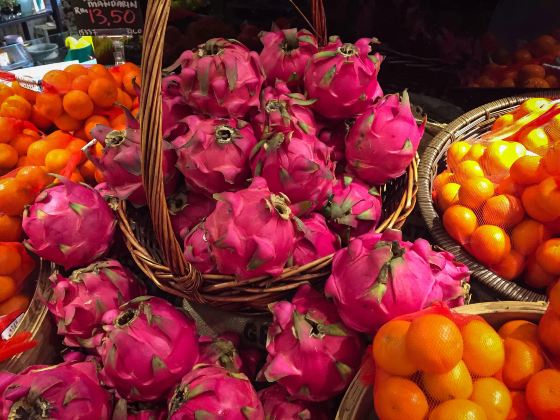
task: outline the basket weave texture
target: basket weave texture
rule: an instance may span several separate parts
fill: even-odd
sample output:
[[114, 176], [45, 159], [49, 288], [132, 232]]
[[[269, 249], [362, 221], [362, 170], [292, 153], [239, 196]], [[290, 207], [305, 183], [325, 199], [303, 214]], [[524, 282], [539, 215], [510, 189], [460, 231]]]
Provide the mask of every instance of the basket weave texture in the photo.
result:
[[[130, 253], [140, 269], [162, 290], [198, 303], [204, 303], [230, 310], [245, 312], [262, 311], [269, 304], [283, 298], [286, 294], [307, 282], [318, 282], [326, 279], [330, 273], [332, 255], [321, 258], [304, 266], [286, 268], [280, 276], [275, 278], [265, 276], [241, 281], [229, 275], [211, 274], [201, 274], [184, 259], [182, 249], [173, 232], [164, 191], [161, 154], [162, 144], [161, 119], [161, 69], [164, 35], [169, 13], [170, 0], [149, 1], [145, 22], [142, 57], [142, 88], [140, 104], [140, 114], [143, 182], [148, 200], [149, 217], [129, 207], [123, 202], [119, 204], [118, 215], [119, 225]], [[388, 228], [400, 228], [414, 208], [416, 200], [418, 170], [418, 162], [416, 158], [402, 177], [387, 184], [381, 190], [383, 201], [383, 217], [376, 231], [382, 231]], [[319, 15], [322, 9], [314, 1], [314, 8]]]
[[531, 97], [545, 97], [556, 98], [560, 97], [560, 90], [547, 90], [540, 92], [501, 99], [479, 107], [463, 115], [452, 122], [437, 135], [432, 140], [422, 154], [419, 169], [418, 202], [422, 216], [431, 234], [439, 246], [455, 255], [458, 260], [468, 266], [471, 271], [471, 279], [477, 281], [488, 288], [499, 297], [510, 300], [534, 302], [546, 300], [546, 296], [523, 287], [511, 281], [506, 280], [495, 274], [477, 261], [469, 254], [453, 239], [449, 236], [444, 227], [440, 215], [436, 210], [432, 198], [432, 189], [433, 181], [437, 174], [445, 169], [445, 158], [447, 150], [453, 142], [476, 136], [489, 131], [494, 121], [500, 116], [511, 111], [527, 99]]

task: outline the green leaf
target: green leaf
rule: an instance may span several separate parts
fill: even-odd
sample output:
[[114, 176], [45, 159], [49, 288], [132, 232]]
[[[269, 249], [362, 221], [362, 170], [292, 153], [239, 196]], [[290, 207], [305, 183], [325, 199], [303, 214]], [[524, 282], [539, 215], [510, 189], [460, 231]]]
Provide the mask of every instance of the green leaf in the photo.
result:
[[236, 87], [238, 78], [237, 65], [229, 66], [226, 65], [226, 77], [228, 82], [228, 86], [231, 93]]
[[325, 58], [329, 58], [333, 57], [337, 55], [337, 52], [335, 51], [322, 51], [313, 55], [312, 60], [317, 60]]
[[163, 360], [157, 356], [154, 355], [152, 358], [152, 369], [154, 373], [155, 374], [160, 371], [168, 369], [167, 368], [167, 366]]
[[203, 410], [196, 410], [194, 413], [194, 420], [216, 420], [216, 417], [211, 413], [207, 411]]
[[320, 86], [325, 87], [329, 87], [336, 72], [336, 65], [334, 65], [325, 73], [320, 82]]
[[411, 141], [409, 140], [411, 139], [406, 139], [406, 140], [403, 146], [402, 150], [408, 152], [413, 151], [413, 146]]
[[353, 374], [353, 371], [351, 367], [341, 362], [336, 362], [336, 366], [338, 371], [343, 379], [346, 380]]
[[77, 203], [71, 203], [73, 202], [69, 203], [69, 207], [77, 214], [80, 216], [84, 215], [83, 214], [84, 209], [88, 208], [87, 207], [81, 204]]

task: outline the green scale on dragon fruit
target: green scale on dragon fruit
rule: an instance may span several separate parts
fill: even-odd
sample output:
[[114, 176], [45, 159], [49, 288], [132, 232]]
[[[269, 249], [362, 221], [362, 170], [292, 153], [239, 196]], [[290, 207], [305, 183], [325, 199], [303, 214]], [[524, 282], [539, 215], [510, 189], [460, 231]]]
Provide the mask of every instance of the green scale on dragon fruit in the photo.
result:
[[417, 126], [416, 121], [412, 113], [408, 95], [405, 90], [400, 101], [398, 94], [388, 95], [378, 101], [375, 105], [359, 116], [346, 137], [346, 156], [348, 169], [370, 185], [381, 185], [404, 174], [406, 170], [414, 158], [424, 131], [425, 121], [421, 126]]
[[231, 118], [226, 119], [216, 118], [204, 119], [198, 116], [192, 115], [186, 118], [189, 129], [188, 133], [175, 139], [173, 143], [177, 150], [178, 157], [176, 166], [185, 178], [186, 184], [197, 192], [211, 196], [215, 193], [238, 190], [247, 186], [251, 173], [249, 165], [250, 154], [257, 142], [250, 124], [242, 120]]
[[215, 209], [216, 201], [212, 198], [207, 197], [203, 195], [191, 192], [187, 193], [183, 191], [179, 191], [167, 198], [167, 203], [170, 215], [172, 225], [175, 235], [183, 241], [187, 235], [200, 221], [204, 219]]
[[277, 382], [285, 388], [292, 397], [307, 401], [324, 401], [333, 397], [344, 391], [354, 377], [360, 366], [364, 345], [358, 334], [346, 328], [337, 314], [334, 304], [329, 301], [308, 285], [300, 287], [291, 302], [283, 301], [272, 304], [270, 308], [273, 315], [273, 321], [269, 328], [266, 347], [269, 354], [265, 365], [259, 375], [270, 382]]
[[203, 223], [212, 256], [220, 273], [234, 275], [240, 278], [249, 278], [265, 275], [278, 276], [282, 271], [294, 249], [296, 237], [295, 221], [289, 206], [289, 200], [282, 194], [273, 194], [268, 188], [266, 180], [255, 176], [249, 188], [235, 192], [228, 192], [214, 195], [218, 201], [215, 209]]
[[156, 401], [166, 396], [168, 392], [195, 364], [199, 356], [198, 337], [194, 321], [184, 313], [163, 299], [147, 296], [132, 299], [117, 311], [108, 311], [103, 318], [106, 333], [98, 350], [103, 366], [100, 375], [104, 383], [116, 390], [118, 396], [129, 401]]
[[182, 67], [180, 75], [180, 87], [187, 103], [195, 112], [215, 117], [242, 118], [259, 107], [259, 97], [264, 78], [264, 73], [257, 53], [249, 50], [242, 44], [235, 40], [228, 40], [221, 38], [214, 38], [201, 45], [194, 51], [185, 51], [178, 60]]
[[301, 219], [301, 223], [298, 228], [296, 244], [290, 261], [290, 265], [301, 266], [321, 258], [332, 254], [340, 248], [340, 237], [331, 231], [327, 225], [325, 218], [320, 213], [313, 213], [308, 216]]
[[334, 178], [334, 164], [330, 159], [330, 149], [315, 137], [292, 131], [274, 131], [267, 134], [259, 143], [252, 152], [251, 164], [254, 176], [266, 179], [268, 186], [272, 192], [285, 194], [291, 202], [291, 208], [296, 216], [302, 216], [309, 213], [318, 208], [325, 202], [331, 192]]
[[[128, 110], [124, 109], [127, 119], [127, 129], [120, 131], [101, 125], [96, 125], [91, 132], [97, 142], [104, 146], [101, 158], [90, 152], [95, 143], [90, 142], [84, 150], [86, 155], [101, 173], [107, 184], [114, 192], [116, 197], [122, 200], [128, 200], [136, 206], [144, 206], [147, 200], [141, 176], [141, 158], [139, 122], [134, 118]], [[175, 190], [179, 176], [175, 166], [177, 156], [170, 143], [164, 141], [162, 148], [165, 194], [169, 195]]]
[[267, 84], [274, 85], [278, 79], [285, 82], [289, 88], [297, 90], [302, 88], [304, 71], [308, 62], [314, 54], [318, 52], [318, 46], [316, 38], [308, 30], [299, 30], [292, 28], [279, 31], [269, 32], [261, 32], [260, 39], [264, 47], [260, 54], [260, 59], [266, 76]]
[[379, 54], [370, 55], [372, 39], [363, 38], [358, 40], [355, 44], [347, 43], [342, 43], [338, 37], [331, 37], [327, 46], [321, 48], [319, 52], [313, 55], [306, 68], [304, 78], [305, 88], [308, 98], [317, 100], [312, 106], [317, 113], [328, 119], [342, 120], [353, 117], [365, 111], [382, 92], [377, 77], [382, 60]]
[[85, 184], [77, 184], [64, 177], [58, 177], [60, 183], [41, 192], [30, 207], [25, 210], [22, 223], [22, 227], [28, 238], [24, 243], [27, 248], [42, 258], [54, 262], [68, 270], [77, 267], [82, 267], [100, 258], [108, 251], [115, 232], [116, 220], [113, 212], [100, 194], [91, 187]]
[[347, 248], [339, 250], [333, 258], [332, 273], [325, 286], [325, 294], [332, 298], [340, 316], [346, 325], [356, 331], [372, 334], [383, 324], [398, 316], [418, 311], [440, 300], [451, 307], [462, 305], [467, 292], [465, 285], [469, 278], [469, 272], [466, 266], [456, 261], [451, 253], [434, 251], [425, 239], [417, 239], [414, 243], [402, 241], [401, 231], [387, 230], [381, 234], [369, 233], [351, 240]]
[[196, 366], [192, 371], [183, 377], [180, 383], [175, 389], [168, 402], [169, 420], [204, 419], [247, 420], [265, 420], [263, 409], [256, 392], [251, 383], [244, 374], [231, 372], [221, 367], [201, 364]]
[[233, 333], [224, 333], [215, 338], [204, 336], [199, 338], [199, 349], [200, 355], [197, 364], [213, 365], [222, 367], [230, 372], [238, 373], [243, 371], [243, 362], [237, 350], [240, 344], [240, 337]]
[[275, 85], [264, 88], [261, 94], [261, 111], [252, 118], [253, 127], [257, 138], [261, 139], [263, 135], [276, 131], [294, 131], [299, 136], [315, 136], [317, 133], [316, 121], [310, 106], [316, 101], [308, 100], [302, 93], [291, 93], [287, 85], [282, 81], [276, 81]]
[[360, 181], [349, 176], [345, 175], [338, 178], [333, 187], [332, 192], [323, 209], [323, 213], [327, 219], [331, 228], [339, 234], [344, 244], [347, 244], [351, 238], [373, 231], [379, 222], [382, 214], [382, 201], [380, 193], [376, 187], [369, 187]]
[[266, 420], [326, 420], [330, 419], [328, 408], [326, 404], [312, 402], [300, 400], [291, 396], [281, 385], [275, 384], [258, 392], [259, 398], [262, 404]]
[[103, 324], [102, 319], [106, 311], [115, 310], [128, 301], [146, 293], [144, 285], [135, 278], [131, 272], [115, 260], [108, 259], [96, 262], [85, 268], [76, 270], [67, 278], [58, 273], [53, 274], [50, 279], [53, 286], [53, 293], [47, 305], [50, 313], [54, 316], [58, 329], [58, 334], [63, 336], [65, 345], [72, 347], [94, 348], [98, 346], [104, 333], [102, 329]]
[[2, 419], [68, 419], [97, 420], [110, 418], [112, 405], [111, 396], [100, 384], [97, 374], [97, 366], [93, 361], [77, 363], [64, 363], [53, 366], [31, 366], [15, 376], [4, 371], [0, 375], [0, 411]]

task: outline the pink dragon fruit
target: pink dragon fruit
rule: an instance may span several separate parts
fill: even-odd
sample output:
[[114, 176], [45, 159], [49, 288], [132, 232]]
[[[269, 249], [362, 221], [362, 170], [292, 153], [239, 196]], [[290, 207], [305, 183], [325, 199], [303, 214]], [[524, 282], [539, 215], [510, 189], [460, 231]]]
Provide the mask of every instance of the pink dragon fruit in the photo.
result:
[[242, 371], [253, 383], [256, 379], [257, 373], [265, 361], [266, 355], [264, 351], [258, 348], [254, 347], [241, 347], [239, 350], [239, 355], [242, 361]]
[[338, 163], [336, 168], [342, 170], [344, 167], [343, 163], [345, 160], [345, 141], [349, 128], [352, 124], [348, 121], [342, 121], [344, 122], [331, 123], [327, 125], [319, 124], [318, 127], [319, 130], [318, 139], [331, 148], [331, 160]]
[[162, 131], [164, 139], [171, 141], [180, 135], [184, 134], [189, 130], [185, 118], [193, 112], [186, 103], [185, 99], [181, 91], [181, 80], [179, 76], [175, 75], [166, 76], [162, 81]]
[[417, 149], [424, 132], [424, 124], [418, 127], [411, 111], [408, 95], [405, 91], [400, 102], [398, 94], [387, 95], [372, 108], [358, 118], [350, 130], [346, 139], [346, 158], [350, 169], [360, 178], [369, 184], [381, 185], [404, 174], [416, 154]]
[[130, 401], [154, 401], [164, 397], [171, 388], [191, 369], [198, 358], [198, 338], [194, 321], [168, 302], [159, 298], [147, 296], [134, 299], [121, 307], [121, 312], [109, 311], [104, 318], [106, 334], [98, 350], [103, 362], [103, 368], [100, 373], [104, 383], [115, 389], [120, 397]]
[[262, 404], [266, 420], [328, 420], [329, 418], [325, 409], [321, 404], [306, 401], [298, 400], [290, 396], [286, 390], [280, 385], [276, 384], [258, 392], [258, 396]]
[[196, 226], [185, 236], [184, 243], [184, 254], [185, 260], [189, 262], [200, 272], [204, 274], [207, 273], [216, 273], [217, 271], [216, 265], [213, 261], [203, 223]]
[[242, 372], [242, 367], [243, 363], [236, 349], [236, 344], [229, 339], [230, 337], [227, 335], [221, 335], [215, 338], [209, 337], [200, 337], [199, 342], [200, 356], [197, 364], [203, 364], [220, 366], [231, 372]]
[[294, 131], [300, 136], [315, 136], [317, 132], [315, 119], [310, 107], [314, 100], [308, 100], [300, 93], [291, 93], [285, 82], [277, 81], [274, 87], [267, 87], [262, 91], [261, 98], [261, 112], [254, 117], [252, 121], [257, 138], [262, 138], [263, 134], [275, 131]]
[[291, 208], [297, 216], [305, 215], [322, 205], [331, 193], [334, 176], [334, 164], [330, 159], [330, 149], [315, 137], [307, 136], [301, 136], [294, 132], [285, 131], [271, 133], [259, 144], [260, 148], [255, 148], [252, 161], [253, 174], [264, 178], [272, 192], [285, 194], [292, 203]]
[[211, 213], [214, 209], [216, 204], [215, 200], [199, 194], [191, 193], [178, 192], [167, 198], [167, 202], [173, 229], [177, 237], [184, 239], [191, 229], [199, 223]]
[[209, 215], [204, 224], [210, 246], [211, 253], [215, 260], [219, 272], [223, 274], [232, 274], [242, 278], [251, 278], [266, 274], [273, 276], [281, 274], [285, 265], [292, 253], [295, 243], [295, 228], [291, 210], [288, 206], [289, 202], [283, 194], [276, 195], [270, 192], [265, 179], [256, 176], [248, 189], [216, 195], [218, 201], [215, 211]]
[[123, 399], [119, 399], [114, 407], [112, 420], [167, 420], [167, 407], [159, 403], [129, 403]]
[[376, 78], [383, 58], [379, 54], [369, 55], [371, 51], [371, 39], [363, 38], [359, 40], [354, 44], [347, 43], [343, 44], [338, 37], [331, 37], [327, 46], [313, 56], [306, 68], [304, 78], [306, 92], [309, 98], [318, 100], [313, 104], [314, 110], [326, 118], [335, 119], [343, 119], [350, 118], [365, 111], [374, 99], [382, 95], [381, 88]]
[[380, 194], [376, 188], [369, 188], [362, 183], [348, 176], [344, 176], [337, 180], [332, 189], [332, 194], [324, 208], [324, 214], [329, 221], [331, 226], [342, 238], [345, 243], [352, 237], [358, 236], [371, 231], [376, 227], [380, 219], [382, 212], [382, 206]]
[[112, 211], [99, 193], [92, 188], [85, 184], [77, 184], [63, 177], [59, 177], [61, 183], [43, 191], [37, 196], [34, 203], [24, 213], [22, 227], [28, 238], [24, 243], [27, 248], [41, 257], [69, 269], [86, 265], [102, 257], [108, 250], [114, 235], [116, 223], [115, 217]]
[[0, 400], [2, 419], [73, 419], [94, 420], [111, 418], [111, 401], [110, 394], [101, 387], [97, 376], [96, 365], [92, 362], [83, 362], [81, 363], [64, 363], [54, 366], [32, 366], [26, 369], [18, 375], [14, 375], [7, 383], [2, 383], [2, 391]]
[[298, 88], [302, 84], [305, 67], [310, 59], [318, 50], [317, 40], [309, 31], [292, 28], [271, 32], [263, 32], [259, 35], [264, 47], [260, 55], [260, 59], [266, 75], [268, 84], [273, 85], [277, 79], [285, 82], [292, 88]]
[[64, 345], [77, 347], [94, 348], [100, 344], [103, 333], [102, 327], [103, 325], [102, 318], [106, 311], [117, 309], [126, 302], [134, 298], [145, 294], [145, 287], [124, 267], [117, 260], [101, 260], [85, 268], [76, 270], [67, 278], [58, 273], [50, 277], [53, 283], [53, 294], [47, 305], [49, 310], [53, 315], [58, 325], [58, 334], [64, 336]]
[[263, 410], [256, 392], [247, 377], [241, 373], [235, 373], [218, 366], [198, 365], [193, 371], [184, 376], [179, 385], [175, 390], [168, 404], [169, 420], [193, 419], [200, 418], [231, 420], [265, 420]]
[[[97, 141], [104, 146], [102, 157], [99, 157], [89, 151], [95, 144], [89, 143], [84, 150], [87, 156], [102, 174], [108, 186], [115, 191], [116, 196], [122, 200], [127, 199], [136, 206], [146, 205], [146, 196], [142, 182], [141, 173], [140, 132], [138, 121], [125, 109], [128, 122], [128, 128], [122, 131], [116, 130], [106, 126], [98, 125], [92, 130], [92, 134]], [[169, 142], [163, 141], [163, 166], [165, 190], [166, 195], [171, 194], [175, 189], [178, 179], [178, 174], [175, 167], [176, 159], [176, 154]]]
[[249, 159], [251, 151], [257, 142], [251, 125], [241, 120], [231, 119], [202, 119], [197, 116], [193, 115], [186, 118], [189, 128], [188, 134], [177, 138], [173, 143], [177, 149], [178, 160], [177, 167], [184, 175], [187, 185], [199, 192], [209, 195], [226, 191], [232, 191], [245, 187], [250, 176]]
[[221, 38], [213, 38], [200, 45], [196, 51], [185, 51], [179, 59], [183, 69], [180, 74], [181, 82], [181, 89], [186, 98], [187, 104], [199, 113], [217, 117], [223, 117], [242, 118], [251, 111], [259, 108], [259, 97], [264, 78], [262, 67], [257, 53], [250, 51], [242, 44], [235, 40], [228, 40]]
[[344, 390], [353, 378], [360, 365], [364, 346], [358, 334], [347, 329], [342, 323], [336, 312], [335, 306], [308, 285], [300, 287], [291, 302], [281, 301], [270, 306], [274, 319], [268, 331], [267, 342], [268, 359], [260, 375], [270, 382], [278, 381], [292, 396], [307, 401], [322, 401], [332, 398]]
[[[429, 263], [425, 257], [436, 260], [433, 255], [426, 250], [427, 243], [414, 244], [401, 241], [401, 231], [386, 230], [383, 234], [369, 234], [353, 239], [347, 247], [337, 252], [333, 260], [332, 273], [325, 286], [326, 295], [333, 298], [339, 314], [346, 325], [354, 330], [371, 334], [386, 322], [398, 316], [418, 311], [441, 299], [446, 303], [459, 300], [464, 291], [461, 287], [461, 278], [454, 279], [448, 274]], [[455, 269], [466, 274], [466, 270], [459, 266]], [[421, 252], [416, 252], [419, 247]], [[454, 280], [455, 286], [451, 287]]]
[[293, 254], [293, 264], [297, 266], [303, 265], [323, 257], [334, 253], [340, 246], [340, 240], [337, 235], [330, 231], [323, 216], [317, 213], [313, 213], [307, 217], [300, 220], [303, 222], [303, 231], [299, 234]]

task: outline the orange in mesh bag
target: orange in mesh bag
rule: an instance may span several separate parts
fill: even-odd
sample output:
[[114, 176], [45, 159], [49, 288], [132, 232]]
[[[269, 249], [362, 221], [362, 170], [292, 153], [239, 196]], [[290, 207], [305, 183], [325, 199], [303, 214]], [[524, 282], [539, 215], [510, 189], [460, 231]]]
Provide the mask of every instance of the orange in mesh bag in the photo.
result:
[[374, 339], [371, 354], [373, 358], [364, 363], [362, 381], [374, 384], [374, 407], [379, 420], [408, 419], [450, 420], [455, 419], [516, 419], [516, 413], [521, 413], [525, 407], [524, 391], [531, 378], [545, 367], [545, 358], [536, 338], [537, 326], [526, 321], [513, 321], [504, 325], [498, 334], [481, 316], [456, 314], [441, 304], [419, 312], [390, 321], [379, 330]]

